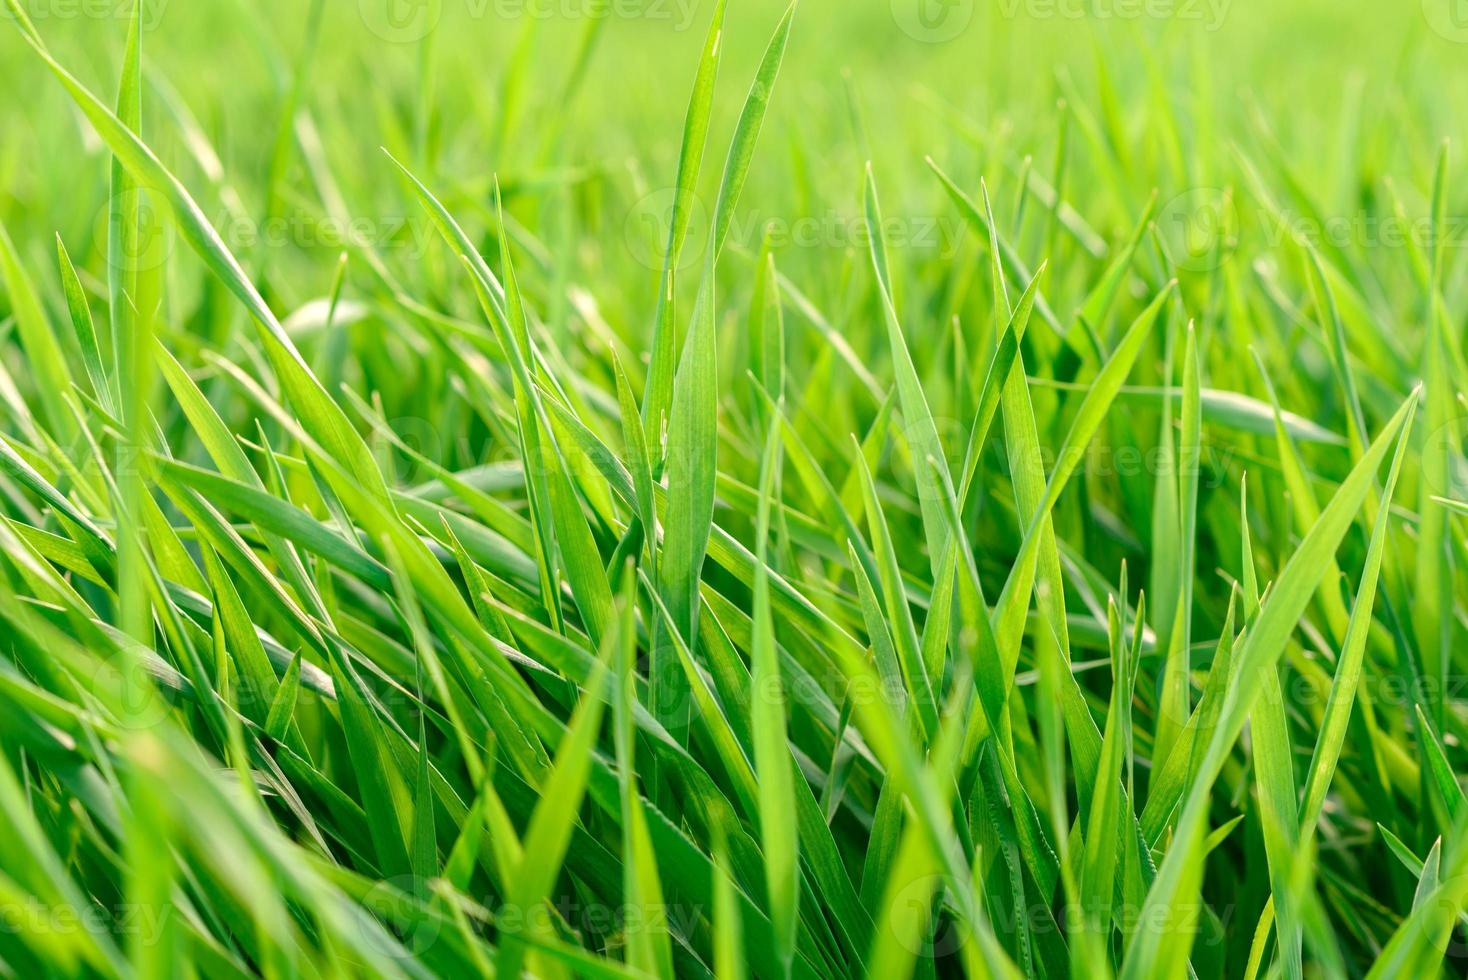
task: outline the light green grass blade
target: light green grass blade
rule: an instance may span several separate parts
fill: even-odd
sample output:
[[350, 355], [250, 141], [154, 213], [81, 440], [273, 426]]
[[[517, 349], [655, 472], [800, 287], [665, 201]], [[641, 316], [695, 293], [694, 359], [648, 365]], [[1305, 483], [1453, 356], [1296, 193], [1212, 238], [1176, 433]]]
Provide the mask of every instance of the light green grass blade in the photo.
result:
[[62, 284], [76, 339], [82, 354], [83, 363], [93, 392], [105, 410], [114, 415], [118, 414], [116, 391], [104, 362], [91, 309], [71, 259], [59, 234], [56, 243]]
[[[1198, 777], [1188, 792], [1178, 824], [1178, 834], [1163, 861], [1143, 909], [1189, 907], [1201, 883], [1201, 863], [1195, 850], [1202, 840], [1207, 799], [1215, 779], [1264, 683], [1263, 670], [1274, 670], [1286, 642], [1317, 587], [1328, 556], [1333, 553], [1361, 507], [1375, 479], [1377, 469], [1394, 442], [1402, 450], [1400, 435], [1413, 415], [1418, 398], [1415, 392], [1385, 427], [1336, 494], [1285, 567], [1255, 623], [1241, 643], [1231, 685], [1218, 722], [1209, 735]], [[1183, 916], [1171, 929], [1138, 931], [1128, 948], [1122, 975], [1128, 977], [1181, 974], [1192, 940], [1191, 916]]]
[[[1168, 644], [1160, 690], [1155, 753], [1166, 760], [1177, 734], [1191, 712], [1191, 645], [1199, 473], [1202, 464], [1200, 380], [1196, 333], [1191, 324], [1188, 328], [1183, 364], [1183, 392], [1181, 406], [1181, 430], [1177, 460], [1177, 564], [1174, 573], [1178, 588], [1176, 610], [1172, 624], [1165, 624]], [[1161, 544], [1154, 530], [1154, 544]]]
[[43, 416], [53, 431], [66, 442], [76, 430], [74, 418], [64, 402], [64, 394], [71, 389], [71, 377], [62, 346], [48, 319], [34, 285], [6, 228], [0, 223], [0, 281], [4, 286], [14, 318], [15, 327], [37, 381], [37, 391]]
[[1307, 840], [1315, 834], [1337, 763], [1346, 745], [1347, 728], [1356, 692], [1361, 681], [1369, 629], [1375, 604], [1377, 587], [1389, 533], [1391, 516], [1387, 505], [1394, 497], [1405, 454], [1399, 452], [1395, 457], [1381, 496], [1384, 505], [1378, 510], [1356, 599], [1335, 671], [1323, 719], [1320, 724], [1300, 804], [1299, 820], [1302, 839]]
[[[293, 403], [338, 459], [380, 499], [387, 493], [369, 452], [343, 414], [308, 370], [296, 348], [265, 301], [182, 183], [164, 167], [155, 154], [116, 116], [54, 59], [33, 29], [22, 29], [22, 35], [46, 64], [137, 184], [166, 198], [181, 231], [202, 260], [243, 305], [257, 323], [263, 344]], [[12, 0], [6, 0], [17, 20], [29, 28], [29, 21]], [[150, 357], [148, 344], [138, 348]]]
[[[690, 649], [696, 645], [699, 583], [707, 551], [713, 517], [715, 481], [718, 458], [718, 371], [712, 291], [714, 264], [711, 254], [704, 268], [710, 299], [697, 308], [675, 380], [669, 427], [666, 468], [668, 489], [664, 541], [659, 565], [663, 576], [660, 588], [678, 630]], [[655, 715], [675, 731], [686, 725], [686, 704], [682, 701], [675, 671], [666, 663], [666, 649], [656, 649], [650, 705]]]
[[931, 472], [922, 461], [930, 457], [938, 461], [946, 473], [946, 457], [893, 304], [893, 287], [888, 266], [887, 247], [872, 168], [868, 163], [865, 176], [864, 206], [869, 258], [877, 281], [878, 297], [886, 324], [889, 348], [895, 371], [900, 405], [904, 418], [903, 432], [915, 465], [918, 494], [928, 546], [928, 552], [935, 579], [944, 571], [941, 566], [947, 543], [947, 529], [941, 513], [940, 492]]
[[674, 321], [674, 288], [683, 250], [695, 210], [697, 186], [707, 139], [714, 89], [723, 48], [723, 30], [726, 1], [720, 0], [714, 9], [685, 116], [666, 245], [657, 287], [658, 298], [650, 347], [651, 357], [643, 404], [643, 424], [652, 432], [654, 449], [661, 447], [665, 421], [671, 400], [677, 353], [677, 338]]
[[[555, 755], [554, 765], [524, 837], [524, 854], [508, 882], [510, 906], [530, 912], [550, 895], [566, 854], [591, 768], [594, 747], [604, 705], [603, 696], [607, 674], [605, 651], [615, 649], [615, 643], [607, 643]], [[518, 976], [526, 952], [518, 931], [503, 935], [495, 972]], [[548, 927], [539, 917], [527, 915], [521, 927], [531, 938], [550, 938], [542, 935]]]
[[760, 836], [765, 863], [765, 874], [777, 946], [775, 955], [787, 977], [794, 957], [800, 889], [797, 836], [788, 819], [795, 810], [793, 761], [788, 754], [786, 727], [787, 702], [780, 677], [767, 568], [771, 502], [777, 491], [781, 441], [778, 427], [771, 427], [762, 459], [756, 534], [756, 570], [753, 600], [754, 633], [751, 670], [752, 696], [751, 728], [753, 733], [755, 769], [759, 784]]

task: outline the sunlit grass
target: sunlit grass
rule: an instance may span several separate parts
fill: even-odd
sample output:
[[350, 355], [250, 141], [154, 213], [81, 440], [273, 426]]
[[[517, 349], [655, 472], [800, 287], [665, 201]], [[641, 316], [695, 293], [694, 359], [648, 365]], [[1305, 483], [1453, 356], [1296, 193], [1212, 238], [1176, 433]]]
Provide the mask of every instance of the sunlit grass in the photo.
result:
[[[1066, 25], [1034, 3], [942, 7], [963, 24], [826, 5], [684, 4], [549, 21], [485, 7], [405, 6], [402, 21], [313, 1], [279, 23], [248, 5], [215, 0], [175, 15], [201, 46], [212, 29], [248, 34], [267, 68], [241, 88], [167, 69], [186, 39], [154, 4], [77, 20], [8, 0], [5, 74], [48, 94], [5, 108], [23, 151], [0, 149], [0, 176], [17, 191], [0, 209], [0, 963], [11, 976], [1411, 977], [1463, 972], [1468, 822], [1462, 785], [1467, 494], [1461, 221], [1449, 138], [1461, 131], [1451, 20], [1401, 13], [1416, 72], [1385, 73], [1363, 13], [1357, 82], [1309, 39], [1339, 31], [1309, 2], [1264, 13], [1223, 5]], [[1278, 44], [1297, 36], [1302, 66], [1278, 63]]]

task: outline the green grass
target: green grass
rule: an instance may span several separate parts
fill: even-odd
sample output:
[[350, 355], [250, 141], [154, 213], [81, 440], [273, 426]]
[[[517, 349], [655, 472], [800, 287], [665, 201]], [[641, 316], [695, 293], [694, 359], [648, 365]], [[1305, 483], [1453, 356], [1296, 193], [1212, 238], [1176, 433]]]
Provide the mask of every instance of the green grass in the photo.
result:
[[1468, 809], [1458, 771], [1468, 759], [1468, 484], [1463, 161], [1466, 32], [1438, 4], [1092, 5], [1018, 1], [919, 9], [913, 2], [430, 3], [423, 5], [229, 2], [108, 7], [8, 0], [0, 56], [0, 491], [0, 971], [6, 976], [1062, 977], [1417, 977], [1468, 970]]

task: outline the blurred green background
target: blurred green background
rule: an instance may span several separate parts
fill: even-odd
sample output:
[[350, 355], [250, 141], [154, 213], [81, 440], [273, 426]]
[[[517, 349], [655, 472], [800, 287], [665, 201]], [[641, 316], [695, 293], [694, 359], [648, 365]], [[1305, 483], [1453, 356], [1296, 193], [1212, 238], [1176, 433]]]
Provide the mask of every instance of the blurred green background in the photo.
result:
[[[1456, 0], [1412, 0], [1399, 4], [1241, 0], [803, 0], [734, 242], [753, 249], [763, 222], [856, 217], [861, 163], [874, 158], [889, 215], [949, 213], [925, 155], [967, 186], [983, 174], [999, 200], [1010, 198], [1027, 154], [1039, 176], [1051, 170], [1063, 96], [1087, 122], [1072, 127], [1069, 183], [1085, 201], [1084, 221], [1107, 240], [1126, 232], [1152, 186], [1167, 200], [1180, 192], [1238, 184], [1236, 146], [1257, 149], [1267, 124], [1300, 181], [1325, 210], [1350, 213], [1375, 201], [1382, 176], [1393, 175], [1410, 203], [1421, 203], [1436, 143], [1461, 132], [1468, 71], [1468, 14]], [[671, 182], [689, 86], [713, 0], [335, 0], [327, 4], [304, 98], [352, 215], [387, 227], [412, 213], [378, 145], [437, 179], [449, 199], [483, 208], [495, 173], [528, 227], [540, 227], [533, 211], [571, 199], [577, 266], [571, 278], [620, 272], [640, 201]], [[185, 145], [178, 116], [186, 111], [215, 152], [244, 212], [258, 220], [274, 134], [307, 29], [308, 4], [287, 0], [258, 2], [144, 0], [150, 80], [146, 136], [210, 209], [223, 208], [219, 189]], [[105, 196], [106, 157], [57, 87], [9, 29], [0, 42], [0, 215], [26, 251], [47, 249], [59, 230], [83, 264]], [[98, 91], [115, 90], [129, 0], [25, 0], [24, 5], [60, 58]], [[773, 0], [733, 0], [713, 133], [728, 132], [760, 51], [783, 5]], [[307, 225], [322, 206], [297, 157], [287, 181], [296, 225]], [[319, 270], [296, 263], [275, 288], [286, 303], [325, 286], [310, 279]], [[324, 268], [336, 258], [331, 236], [294, 231], [288, 242]], [[591, 29], [598, 28], [581, 83], [568, 100], [567, 85]], [[933, 240], [915, 246], [952, 247], [956, 228]], [[1114, 172], [1097, 159], [1112, 151], [1125, 163]], [[709, 199], [720, 168], [704, 168]], [[869, 141], [860, 135], [853, 110], [866, 119]], [[840, 249], [834, 231], [819, 244]]]
[[[1389, 338], [1420, 334], [1420, 275], [1432, 167], [1441, 141], [1460, 135], [1468, 102], [1468, 17], [1448, 0], [1388, 4], [1237, 0], [804, 0], [720, 270], [723, 327], [739, 326], [748, 308], [750, 260], [767, 232], [801, 327], [813, 322], [845, 334], [868, 365], [886, 361], [878, 332], [870, 329], [860, 191], [864, 161], [872, 159], [900, 275], [896, 300], [920, 364], [941, 356], [955, 319], [984, 337], [990, 317], [984, 249], [929, 168], [927, 157], [976, 198], [982, 178], [1019, 257], [1051, 262], [1044, 295], [1061, 319], [1072, 314], [1148, 206], [1183, 280], [1188, 306], [1213, 320], [1221, 293], [1262, 272], [1266, 295], [1287, 295], [1296, 274], [1280, 245], [1303, 233], [1354, 280], [1347, 320], [1367, 314]], [[682, 123], [713, 0], [333, 0], [320, 6], [277, 0], [144, 0], [145, 139], [189, 188], [279, 315], [309, 326], [311, 303], [327, 294], [339, 255], [351, 253], [345, 297], [364, 305], [348, 339], [356, 358], [312, 348], [329, 379], [377, 392], [393, 418], [437, 418], [441, 380], [398, 325], [400, 284], [434, 310], [478, 322], [474, 298], [380, 146], [426, 181], [498, 265], [493, 186], [500, 181], [514, 239], [529, 257], [520, 273], [574, 366], [612, 385], [603, 351], [614, 346], [633, 369], [646, 358]], [[0, 215], [45, 296], [60, 296], [53, 254], [59, 232], [94, 293], [106, 278], [107, 153], [13, 29], [0, 32]], [[142, 261], [166, 261], [169, 343], [186, 356], [195, 343], [235, 352], [243, 315], [156, 210]], [[48, 45], [97, 92], [115, 92], [131, 0], [23, 0]], [[701, 200], [715, 199], [725, 145], [764, 45], [784, 6], [776, 0], [731, 0]], [[1365, 371], [1366, 406], [1385, 412], [1416, 365], [1374, 327], [1359, 332]], [[1258, 381], [1243, 347], [1289, 324], [1264, 311], [1257, 322], [1223, 321], [1223, 341], [1239, 354], [1218, 364], [1214, 384], [1254, 392]], [[1325, 351], [1285, 333], [1262, 346], [1273, 371], [1326, 381]], [[1449, 183], [1448, 308], [1461, 308], [1467, 196]], [[831, 351], [817, 330], [790, 331], [791, 370], [815, 378]], [[691, 303], [708, 216], [696, 214], [678, 295]], [[831, 407], [833, 431], [862, 431], [877, 405], [859, 397]], [[723, 329], [726, 373], [744, 363], [741, 330]], [[1135, 302], [1163, 281], [1155, 267], [1127, 285]], [[1047, 213], [1064, 141], [1061, 222]], [[1338, 404], [1314, 403], [1315, 420], [1341, 428]]]

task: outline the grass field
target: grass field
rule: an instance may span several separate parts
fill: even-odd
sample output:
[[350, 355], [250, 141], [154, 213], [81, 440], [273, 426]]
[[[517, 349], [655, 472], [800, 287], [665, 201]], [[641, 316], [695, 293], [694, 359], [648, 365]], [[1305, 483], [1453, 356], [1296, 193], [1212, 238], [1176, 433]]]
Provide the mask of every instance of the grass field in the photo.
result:
[[1460, 0], [862, 0], [193, 0], [0, 0], [0, 956], [4, 977], [1248, 977], [1427, 977], [1468, 972], [1468, 536], [1468, 192], [1468, 10]]

